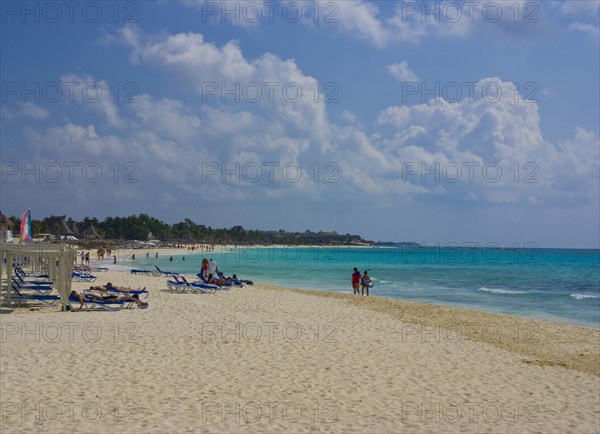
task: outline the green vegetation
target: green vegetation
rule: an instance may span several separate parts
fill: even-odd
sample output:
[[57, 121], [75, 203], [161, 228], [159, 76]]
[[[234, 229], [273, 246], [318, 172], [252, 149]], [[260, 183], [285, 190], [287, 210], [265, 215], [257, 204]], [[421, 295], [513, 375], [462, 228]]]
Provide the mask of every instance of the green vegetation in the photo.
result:
[[[76, 222], [71, 220], [65, 221], [63, 216], [47, 218], [43, 220], [32, 220], [32, 231], [34, 236], [39, 234], [66, 235], [72, 234], [81, 239], [85, 238], [86, 228], [94, 227], [95, 231], [102, 239], [121, 240], [127, 241], [134, 240], [145, 241], [151, 239], [159, 240], [164, 242], [204, 243], [253, 244], [266, 244], [351, 245], [370, 243], [358, 235], [342, 235], [335, 232], [312, 232], [308, 230], [302, 232], [247, 230], [240, 226], [235, 226], [231, 228], [213, 228], [198, 224], [187, 218], [178, 223], [170, 224], [144, 214], [140, 214], [127, 217], [106, 217], [102, 222], [95, 218], [86, 217], [82, 222]], [[9, 218], [13, 223], [13, 228], [19, 228], [20, 222], [17, 217], [13, 216]], [[73, 231], [74, 226], [78, 231]]]

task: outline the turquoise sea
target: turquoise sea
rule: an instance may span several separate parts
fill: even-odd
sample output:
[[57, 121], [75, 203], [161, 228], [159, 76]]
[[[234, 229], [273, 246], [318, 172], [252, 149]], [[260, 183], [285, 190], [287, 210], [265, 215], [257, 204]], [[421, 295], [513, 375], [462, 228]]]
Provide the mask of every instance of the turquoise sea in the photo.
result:
[[152, 268], [156, 264], [163, 269], [194, 275], [199, 272], [201, 260], [204, 256], [217, 260], [219, 269], [227, 275], [236, 274], [241, 278], [288, 287], [297, 287], [319, 290], [352, 293], [350, 281], [353, 268], [358, 267], [360, 271], [368, 270], [375, 284], [370, 295], [461, 307], [580, 324], [600, 328], [600, 250], [522, 248], [506, 249], [497, 248], [435, 247], [406, 246], [395, 248], [321, 248], [317, 247], [259, 248], [241, 248], [211, 253], [196, 252], [191, 254], [169, 256], [164, 254], [146, 259], [141, 250], [135, 263], [130, 264], [136, 268]]

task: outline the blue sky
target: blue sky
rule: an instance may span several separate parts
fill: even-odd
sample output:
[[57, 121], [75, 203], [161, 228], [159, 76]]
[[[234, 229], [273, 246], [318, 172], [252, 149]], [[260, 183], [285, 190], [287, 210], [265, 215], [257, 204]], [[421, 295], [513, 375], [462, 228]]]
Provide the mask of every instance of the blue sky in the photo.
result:
[[2, 2], [1, 19], [1, 151], [2, 169], [0, 209], [10, 216], [31, 207], [34, 218], [63, 213], [76, 219], [146, 213], [171, 223], [187, 218], [215, 227], [243, 226], [256, 229], [325, 230], [359, 234], [368, 239], [482, 245], [598, 248], [600, 243], [599, 104], [599, 1], [374, 2], [364, 0], [337, 2], [288, 1], [170, 2], [82, 2], [72, 7], [60, 2]]

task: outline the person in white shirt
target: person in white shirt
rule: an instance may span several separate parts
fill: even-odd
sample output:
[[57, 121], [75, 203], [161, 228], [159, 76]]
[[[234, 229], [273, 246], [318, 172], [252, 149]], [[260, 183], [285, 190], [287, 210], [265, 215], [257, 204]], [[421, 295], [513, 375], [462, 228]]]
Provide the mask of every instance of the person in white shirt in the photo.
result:
[[217, 276], [218, 266], [216, 261], [215, 261], [211, 258], [209, 261], [209, 273], [213, 274], [213, 276]]

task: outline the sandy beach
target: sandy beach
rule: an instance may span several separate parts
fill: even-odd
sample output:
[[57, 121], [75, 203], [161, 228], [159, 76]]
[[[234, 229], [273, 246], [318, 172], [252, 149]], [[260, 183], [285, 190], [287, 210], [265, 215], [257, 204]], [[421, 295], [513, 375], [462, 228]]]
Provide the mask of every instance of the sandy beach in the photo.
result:
[[[101, 311], [60, 312], [58, 308], [2, 308], [0, 365], [1, 429], [3, 433], [75, 432], [90, 433], [268, 432], [529, 433], [598, 433], [600, 424], [600, 331], [590, 328], [388, 299], [285, 289], [259, 284], [206, 295], [170, 292], [163, 277], [138, 276], [116, 271], [100, 272], [96, 284], [112, 283], [150, 289], [148, 310], [134, 308], [113, 313]], [[83, 290], [91, 284], [74, 281], [74, 290]]]

